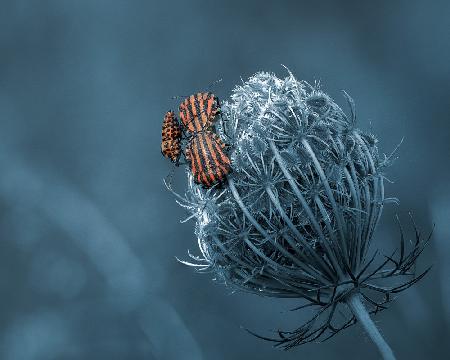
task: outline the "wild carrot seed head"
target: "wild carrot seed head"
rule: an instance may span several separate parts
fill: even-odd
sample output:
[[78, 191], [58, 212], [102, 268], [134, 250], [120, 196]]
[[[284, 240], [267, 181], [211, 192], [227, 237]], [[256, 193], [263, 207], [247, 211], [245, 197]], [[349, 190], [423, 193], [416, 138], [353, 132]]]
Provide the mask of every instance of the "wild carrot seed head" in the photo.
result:
[[[331, 326], [340, 303], [351, 291], [359, 291], [370, 301], [374, 311], [382, 309], [391, 299], [390, 294], [406, 289], [418, 279], [411, 270], [424, 245], [418, 238], [414, 249], [405, 256], [402, 232], [401, 257], [395, 261], [392, 256], [373, 269], [377, 258], [368, 256], [368, 248], [385, 204], [383, 171], [392, 158], [378, 154], [377, 138], [356, 128], [355, 106], [352, 99], [344, 92], [350, 111], [347, 115], [317, 84], [313, 85], [297, 80], [290, 72], [288, 77], [281, 79], [270, 73], [260, 71], [235, 89], [230, 99], [222, 104], [223, 121], [216, 123], [217, 132], [231, 144], [232, 174], [228, 175], [228, 183], [221, 188], [204, 189], [196, 184], [188, 171], [188, 188], [185, 198], [180, 197], [180, 204], [188, 209], [196, 220], [196, 233], [202, 257], [194, 257], [195, 263], [183, 262], [195, 266], [202, 271], [212, 271], [225, 283], [235, 288], [267, 296], [303, 298], [310, 304], [318, 307], [318, 315], [294, 332], [287, 332], [276, 341], [287, 348], [318, 339], [328, 333], [332, 335], [354, 322], [353, 315], [344, 316], [339, 325]], [[411, 280], [395, 287], [384, 287], [374, 283], [374, 279], [388, 279], [402, 276], [413, 276]], [[377, 302], [368, 292], [382, 294], [382, 299]]]

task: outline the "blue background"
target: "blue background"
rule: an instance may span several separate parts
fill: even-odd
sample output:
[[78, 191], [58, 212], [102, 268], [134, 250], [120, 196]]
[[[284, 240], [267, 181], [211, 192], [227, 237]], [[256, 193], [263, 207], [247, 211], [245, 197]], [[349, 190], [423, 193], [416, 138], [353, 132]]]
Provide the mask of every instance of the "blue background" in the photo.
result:
[[[159, 152], [162, 115], [170, 108], [177, 109], [179, 100], [170, 98], [205, 89], [220, 77], [224, 80], [211, 88], [224, 100], [236, 84], [259, 70], [271, 71], [285, 77], [284, 63], [298, 78], [313, 82], [320, 79], [324, 89], [344, 107], [343, 88], [355, 98], [360, 127], [379, 135], [381, 151], [389, 152], [404, 138], [397, 161], [388, 173], [387, 195], [400, 197], [400, 206], [386, 209], [376, 236], [376, 246], [392, 248], [400, 237], [392, 217], [398, 212], [409, 230], [408, 211], [413, 211], [416, 221], [426, 234], [436, 222], [434, 238], [419, 262], [419, 269], [435, 264], [429, 276], [398, 298], [390, 309], [374, 317], [399, 359], [441, 359], [450, 357], [450, 101], [450, 1], [220, 1], [15, 1], [0, 2], [0, 359], [263, 359], [378, 359], [376, 349], [357, 324], [324, 344], [310, 344], [285, 353], [239, 329], [241, 325], [266, 334], [269, 329], [299, 325], [310, 313], [286, 312], [293, 302], [236, 293], [214, 283], [209, 275], [201, 275], [177, 262], [174, 257], [187, 258], [187, 248], [197, 254], [192, 222], [178, 223], [186, 215], [161, 182], [174, 168]], [[185, 185], [184, 171], [176, 168], [173, 184], [181, 193]]]

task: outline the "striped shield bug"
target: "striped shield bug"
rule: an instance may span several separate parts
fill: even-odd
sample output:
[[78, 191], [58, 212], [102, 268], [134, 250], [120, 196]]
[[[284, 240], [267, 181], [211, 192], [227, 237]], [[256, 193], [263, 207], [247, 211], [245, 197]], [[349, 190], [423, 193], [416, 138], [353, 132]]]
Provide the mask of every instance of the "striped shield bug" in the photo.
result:
[[186, 98], [179, 106], [180, 116], [182, 122], [186, 130], [191, 133], [196, 133], [202, 131], [206, 128], [209, 128], [212, 124], [215, 117], [220, 111], [220, 106], [218, 98], [213, 94], [209, 92], [200, 93], [194, 94]]
[[195, 182], [203, 185], [204, 187], [209, 188], [217, 184], [223, 183], [227, 176], [231, 171], [231, 162], [225, 151], [226, 145], [215, 132], [207, 130], [196, 133], [193, 137], [191, 137], [185, 151], [185, 155], [190, 167]]
[[178, 165], [178, 161], [182, 152], [181, 142], [182, 132], [181, 127], [178, 120], [175, 115], [173, 111], [169, 111], [165, 114], [162, 126], [161, 147], [161, 151], [163, 156], [169, 159], [177, 165]]
[[[226, 145], [214, 131], [213, 125], [216, 117], [220, 112], [220, 105], [218, 97], [210, 92], [200, 92], [184, 98], [179, 107], [179, 112], [181, 121], [181, 125], [172, 111], [166, 113], [163, 124], [161, 150], [163, 155], [168, 158], [178, 166], [180, 157], [183, 152], [192, 173], [195, 182], [202, 185], [206, 188], [210, 188], [215, 185], [223, 183], [228, 175], [231, 171], [231, 163], [230, 159], [226, 153]], [[181, 149], [185, 146], [185, 150]]]

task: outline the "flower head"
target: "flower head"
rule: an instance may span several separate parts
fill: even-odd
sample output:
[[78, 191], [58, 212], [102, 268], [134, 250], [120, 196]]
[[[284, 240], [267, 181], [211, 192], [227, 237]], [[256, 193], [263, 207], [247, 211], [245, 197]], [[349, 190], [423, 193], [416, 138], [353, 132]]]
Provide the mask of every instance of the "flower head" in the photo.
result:
[[[354, 103], [348, 94], [343, 92], [351, 110], [348, 116], [317, 84], [313, 85], [296, 79], [291, 73], [283, 80], [270, 73], [259, 72], [234, 90], [231, 99], [222, 105], [223, 120], [216, 125], [217, 132], [231, 144], [232, 173], [222, 188], [203, 189], [194, 183], [188, 171], [189, 187], [185, 198], [180, 201], [197, 220], [196, 232], [203, 258], [197, 258], [199, 269], [212, 271], [229, 286], [262, 295], [284, 298], [303, 298], [309, 306], [317, 306], [317, 313], [310, 321], [293, 331], [279, 332], [279, 338], [272, 340], [287, 348], [331, 336], [355, 322], [355, 318], [351, 313], [341, 316], [337, 310], [352, 293], [359, 292], [375, 312], [383, 309], [392, 299], [391, 295], [406, 289], [425, 274], [416, 276], [413, 270], [415, 262], [425, 243], [418, 238], [413, 249], [407, 254], [404, 248], [403, 231], [400, 251], [397, 257], [393, 255], [379, 259], [377, 255], [370, 256], [369, 247], [386, 201], [384, 193], [384, 168], [391, 158], [379, 156], [376, 137], [357, 129]], [[377, 281], [405, 277], [409, 277], [403, 284], [381, 286]]]

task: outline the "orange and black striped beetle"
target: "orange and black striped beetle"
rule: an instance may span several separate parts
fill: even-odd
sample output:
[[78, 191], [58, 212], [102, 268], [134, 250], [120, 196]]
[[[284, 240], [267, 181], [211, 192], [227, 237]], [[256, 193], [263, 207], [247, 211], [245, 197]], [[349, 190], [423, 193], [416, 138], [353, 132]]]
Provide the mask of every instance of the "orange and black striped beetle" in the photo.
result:
[[187, 98], [180, 104], [179, 108], [181, 121], [188, 132], [193, 133], [202, 132], [205, 128], [209, 128], [212, 124], [215, 117], [220, 111], [220, 106], [218, 98], [213, 94], [209, 92], [205, 93], [199, 93], [192, 95]]
[[161, 151], [164, 157], [168, 158], [177, 165], [182, 151], [181, 140], [182, 136], [182, 132], [181, 127], [173, 111], [169, 111], [165, 114], [162, 126], [161, 147]]
[[226, 146], [217, 134], [209, 130], [205, 130], [197, 133], [193, 136], [190, 139], [185, 152], [186, 158], [189, 163], [193, 176], [195, 182], [201, 184], [206, 188], [209, 188], [216, 184], [222, 183], [231, 171], [231, 162], [225, 150]]
[[[231, 163], [230, 159], [226, 153], [226, 145], [214, 131], [213, 126], [216, 117], [220, 112], [220, 106], [219, 99], [213, 94], [209, 92], [201, 92], [188, 97], [180, 104], [179, 108], [182, 127], [180, 125], [173, 112], [168, 112], [165, 117], [163, 124], [163, 131], [162, 152], [164, 156], [170, 158], [177, 166], [182, 149], [181, 142], [182, 137], [187, 140], [184, 153], [186, 159], [192, 172], [195, 183], [201, 184], [206, 188], [210, 188], [225, 181], [226, 177], [231, 171]], [[187, 132], [182, 131], [183, 127]]]

